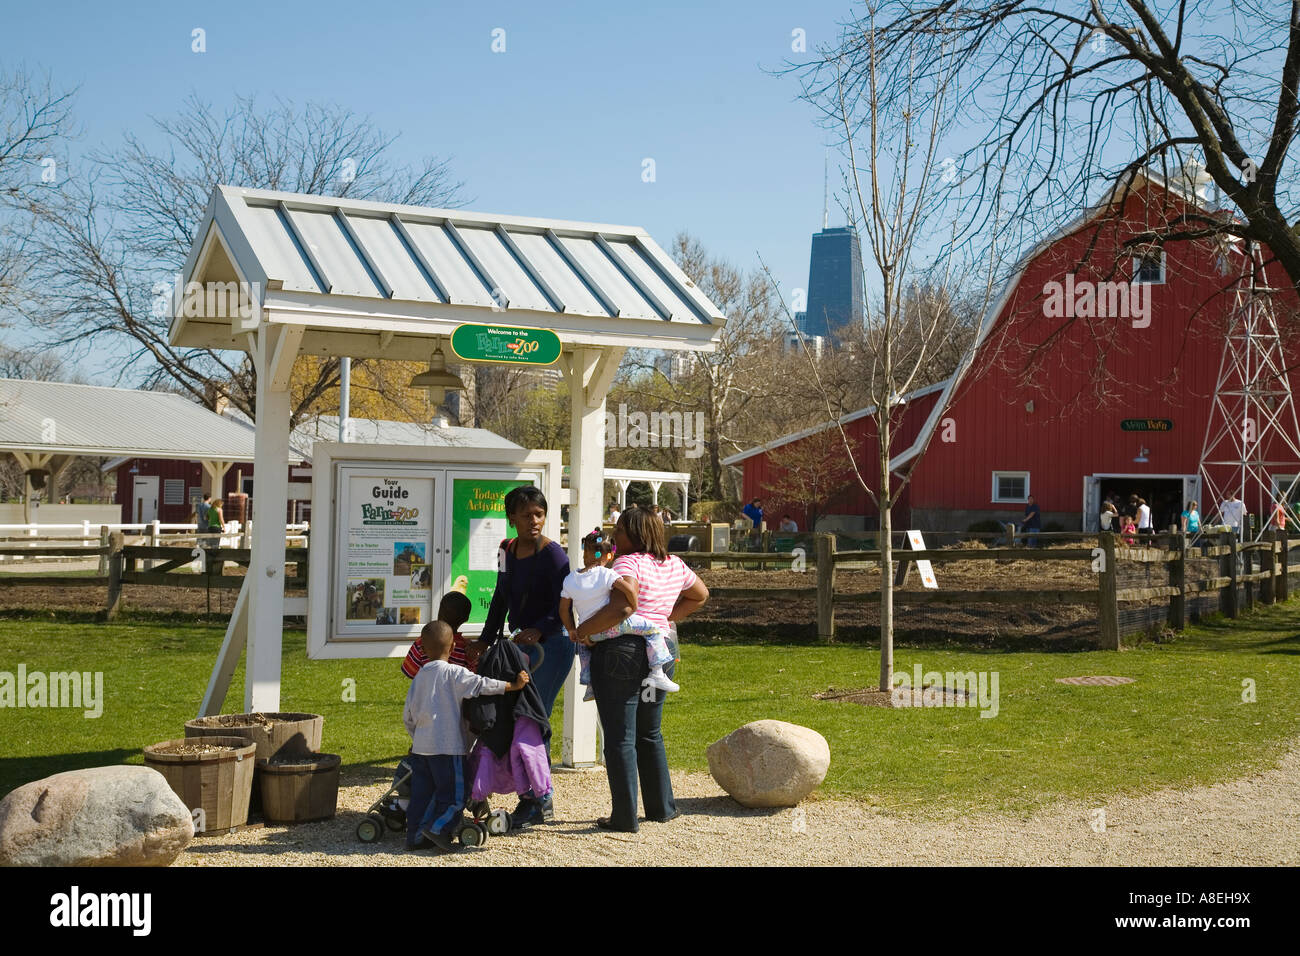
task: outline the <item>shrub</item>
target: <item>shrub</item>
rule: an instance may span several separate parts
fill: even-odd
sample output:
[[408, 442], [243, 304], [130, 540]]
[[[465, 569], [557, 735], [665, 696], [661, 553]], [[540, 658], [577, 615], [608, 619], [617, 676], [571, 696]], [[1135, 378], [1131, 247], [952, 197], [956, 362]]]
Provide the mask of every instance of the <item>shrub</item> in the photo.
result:
[[691, 504], [690, 511], [691, 520], [699, 520], [706, 514], [710, 516], [711, 521], [730, 524], [740, 517], [742, 505], [738, 502], [715, 500], [701, 500]]
[[994, 533], [1001, 533], [1005, 532], [1005, 526], [1000, 521], [990, 519], [975, 522], [968, 526], [965, 532], [973, 534]]

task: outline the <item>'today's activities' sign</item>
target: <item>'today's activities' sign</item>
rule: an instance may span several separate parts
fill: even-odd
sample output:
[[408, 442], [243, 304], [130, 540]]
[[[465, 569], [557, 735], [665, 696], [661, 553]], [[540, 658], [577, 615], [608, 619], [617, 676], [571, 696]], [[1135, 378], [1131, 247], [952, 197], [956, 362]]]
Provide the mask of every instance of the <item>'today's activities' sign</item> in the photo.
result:
[[528, 483], [528, 479], [498, 479], [482, 477], [457, 477], [452, 479], [453, 524], [449, 575], [452, 589], [464, 591], [471, 600], [470, 624], [481, 624], [485, 621], [496, 583], [498, 547], [502, 539], [515, 537], [515, 532], [508, 522], [504, 506], [505, 495], [512, 489]]

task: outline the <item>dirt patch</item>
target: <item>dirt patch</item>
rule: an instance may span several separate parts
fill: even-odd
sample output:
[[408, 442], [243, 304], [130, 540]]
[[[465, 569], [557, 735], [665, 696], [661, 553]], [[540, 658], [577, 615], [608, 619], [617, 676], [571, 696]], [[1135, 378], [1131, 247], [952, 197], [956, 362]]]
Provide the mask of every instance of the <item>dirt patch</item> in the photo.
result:
[[[1061, 604], [1051, 596], [1040, 602], [1012, 606], [974, 603], [895, 607], [895, 640], [900, 643], [1076, 650], [1094, 649], [1100, 641], [1095, 603]], [[731, 640], [816, 641], [815, 575], [809, 572], [705, 569], [699, 575], [709, 589], [742, 588], [807, 588], [806, 596], [736, 597], [719, 594], [678, 628], [685, 640], [727, 641]], [[1096, 587], [1096, 581], [1085, 562], [958, 561], [935, 566], [941, 590], [1002, 590], [1024, 592], [1043, 590], [1079, 590]], [[869, 603], [836, 606], [836, 640], [867, 643], [879, 641], [879, 608]], [[857, 594], [879, 591], [879, 573], [871, 570], [838, 570], [836, 577], [836, 593]], [[923, 590], [915, 570], [900, 591], [905, 593]]]
[[195, 719], [194, 723], [204, 728], [248, 728], [258, 726], [269, 733], [275, 724], [267, 715], [260, 713], [254, 713], [245, 715], [214, 715]]
[[812, 695], [813, 699], [848, 702], [860, 705], [890, 708], [899, 707], [925, 707], [966, 706], [970, 697], [964, 692], [953, 688], [932, 686], [920, 687], [903, 686], [887, 692], [875, 687], [850, 690], [838, 690], [833, 687], [824, 692]]
[[193, 742], [188, 742], [181, 744], [175, 744], [165, 747], [155, 747], [149, 752], [154, 755], [174, 755], [193, 756], [226, 752], [234, 752], [236, 748], [231, 746], [200, 743], [201, 738], [195, 738]]

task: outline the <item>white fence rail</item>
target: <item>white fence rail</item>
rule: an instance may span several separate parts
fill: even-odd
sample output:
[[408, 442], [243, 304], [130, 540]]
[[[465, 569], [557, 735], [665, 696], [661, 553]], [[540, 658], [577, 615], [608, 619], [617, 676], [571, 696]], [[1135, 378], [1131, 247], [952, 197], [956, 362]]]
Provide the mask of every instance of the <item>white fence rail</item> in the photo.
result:
[[[0, 541], [9, 547], [29, 546], [34, 549], [51, 542], [79, 542], [84, 546], [107, 545], [107, 533], [121, 530], [127, 537], [127, 544], [146, 545], [154, 547], [196, 545], [201, 541], [212, 542], [216, 536], [213, 532], [200, 531], [195, 523], [164, 523], [160, 522], [95, 524], [89, 521], [77, 523], [57, 524], [0, 524]], [[246, 524], [234, 520], [226, 522], [217, 546], [233, 548], [251, 548], [251, 521]], [[308, 542], [309, 523], [286, 524], [286, 547], [305, 547]], [[0, 555], [1, 563], [66, 563], [75, 559], [69, 557]]]

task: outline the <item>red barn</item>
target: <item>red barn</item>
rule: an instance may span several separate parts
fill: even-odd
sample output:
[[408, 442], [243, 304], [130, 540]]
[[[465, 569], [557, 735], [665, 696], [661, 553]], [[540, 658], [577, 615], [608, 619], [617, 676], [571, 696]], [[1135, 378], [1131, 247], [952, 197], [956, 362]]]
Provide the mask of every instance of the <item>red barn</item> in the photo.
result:
[[[1067, 530], [1096, 528], [1099, 505], [1106, 495], [1140, 494], [1151, 506], [1157, 528], [1176, 522], [1186, 500], [1202, 498], [1198, 468], [1245, 255], [1244, 245], [1207, 240], [1170, 242], [1138, 258], [1122, 252], [1122, 243], [1150, 232], [1153, 222], [1177, 221], [1188, 212], [1205, 215], [1208, 209], [1194, 182], [1177, 184], [1141, 174], [1068, 229], [1036, 246], [1021, 262], [984, 319], [972, 360], [951, 378], [907, 397], [893, 448], [892, 470], [912, 477], [895, 511], [894, 527], [960, 531], [983, 519], [1019, 520], [1028, 494], [1036, 497], [1045, 523], [1058, 522]], [[744, 469], [744, 498], [770, 495], [774, 455], [790, 444], [809, 441], [813, 428], [725, 460]], [[1271, 262], [1268, 271], [1278, 323], [1285, 331], [1297, 312], [1297, 297], [1280, 266]], [[846, 490], [827, 511], [860, 517], [866, 527], [875, 527], [875, 510], [866, 495]], [[1273, 478], [1289, 478], [1300, 472], [1296, 454], [1276, 440], [1260, 456], [1274, 461]], [[869, 408], [847, 418], [857, 437], [874, 441], [874, 423]], [[1266, 491], [1243, 499], [1255, 514], [1268, 508]], [[860, 462], [870, 469], [874, 463], [870, 444]], [[1213, 502], [1201, 502], [1202, 514], [1212, 513]]]

